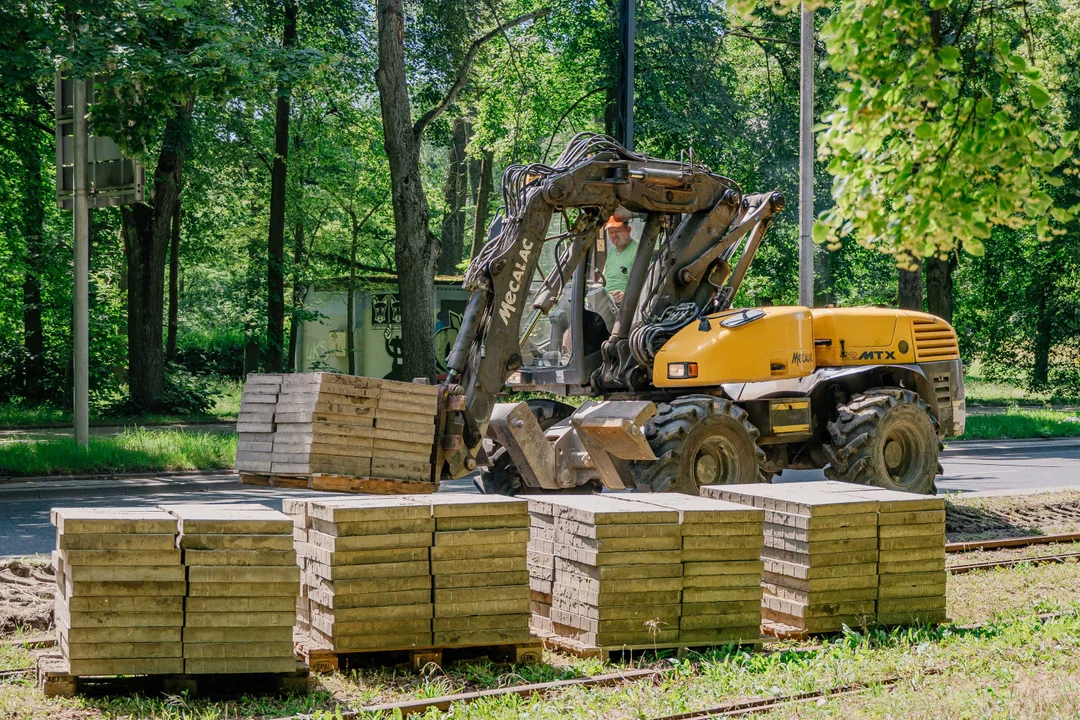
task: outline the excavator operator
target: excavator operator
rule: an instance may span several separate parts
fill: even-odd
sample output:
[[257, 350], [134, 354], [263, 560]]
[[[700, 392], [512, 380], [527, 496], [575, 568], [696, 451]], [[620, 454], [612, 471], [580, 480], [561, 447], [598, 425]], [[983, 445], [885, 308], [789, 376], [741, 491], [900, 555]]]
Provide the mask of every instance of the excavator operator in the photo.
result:
[[605, 286], [615, 303], [622, 303], [629, 276], [638, 248], [638, 242], [634, 239], [628, 222], [631, 216], [628, 210], [620, 207], [612, 215], [604, 227], [607, 244], [607, 255], [604, 268]]

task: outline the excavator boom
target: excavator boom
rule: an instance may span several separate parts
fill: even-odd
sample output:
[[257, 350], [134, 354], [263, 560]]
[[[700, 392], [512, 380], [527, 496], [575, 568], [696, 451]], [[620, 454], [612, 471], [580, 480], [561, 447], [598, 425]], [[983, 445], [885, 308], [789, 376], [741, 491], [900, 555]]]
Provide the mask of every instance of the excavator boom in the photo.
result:
[[[561, 428], [544, 432], [531, 414], [512, 403], [496, 403], [509, 376], [523, 366], [522, 343], [541, 316], [550, 313], [569, 286], [571, 277], [592, 249], [603, 226], [618, 208], [647, 216], [621, 304], [602, 350], [603, 363], [589, 378], [597, 396], [647, 385], [653, 358], [664, 342], [702, 314], [727, 309], [774, 214], [784, 206], [779, 192], [747, 196], [735, 182], [694, 161], [667, 161], [632, 153], [607, 136], [585, 133], [575, 136], [554, 165], [510, 166], [503, 174], [505, 210], [494, 222], [488, 241], [468, 269], [464, 284], [470, 295], [455, 344], [447, 363], [449, 373], [441, 391], [436, 472], [460, 478], [483, 462], [483, 439], [490, 437], [509, 451], [519, 467], [537, 475], [540, 487], [572, 487], [585, 472], [610, 487], [619, 487], [619, 462], [655, 458], [641, 432], [641, 424], [657, 411], [650, 400], [601, 401], [582, 408]], [[545, 242], [558, 243], [555, 265], [534, 292], [532, 288]], [[568, 231], [549, 236], [552, 217], [559, 212]], [[734, 269], [731, 264], [738, 249], [742, 252]]]

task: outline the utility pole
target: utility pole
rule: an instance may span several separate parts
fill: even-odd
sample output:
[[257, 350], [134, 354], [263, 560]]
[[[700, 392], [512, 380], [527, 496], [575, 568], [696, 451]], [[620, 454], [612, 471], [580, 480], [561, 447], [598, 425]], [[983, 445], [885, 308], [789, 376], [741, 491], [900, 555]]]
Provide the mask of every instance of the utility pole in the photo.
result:
[[72, 80], [73, 100], [73, 209], [74, 261], [73, 338], [74, 397], [73, 402], [75, 444], [85, 447], [88, 443], [88, 282], [89, 260], [89, 215], [87, 197], [87, 176], [88, 148], [86, 79], [76, 78]]
[[634, 62], [636, 29], [635, 16], [635, 0], [619, 0], [618, 59], [616, 96], [616, 139], [627, 149], [632, 151], [634, 129], [633, 116], [634, 94]]
[[814, 19], [813, 12], [804, 1], [801, 12], [800, 64], [800, 126], [799, 221], [799, 305], [813, 308], [814, 300], [814, 245], [812, 239], [812, 227], [814, 220], [814, 178], [813, 174], [814, 152], [813, 120], [814, 98]]

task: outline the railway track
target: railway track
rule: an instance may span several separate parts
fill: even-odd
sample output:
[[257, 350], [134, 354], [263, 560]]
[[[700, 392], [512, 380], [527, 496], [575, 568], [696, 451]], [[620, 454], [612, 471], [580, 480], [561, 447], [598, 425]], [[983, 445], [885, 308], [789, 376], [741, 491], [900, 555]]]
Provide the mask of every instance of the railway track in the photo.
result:
[[[670, 672], [672, 668], [635, 670], [551, 682], [507, 687], [449, 695], [433, 698], [366, 706], [352, 710], [336, 710], [333, 717], [347, 719], [383, 712], [392, 717], [400, 713], [403, 718], [426, 713], [429, 709], [448, 710], [455, 704], [468, 704], [479, 700], [514, 695], [526, 697], [544, 696], [554, 691], [572, 687], [608, 687], [657, 679]], [[869, 682], [854, 683], [803, 693], [774, 697], [741, 699], [703, 710], [654, 718], [654, 720], [702, 720], [719, 717], [736, 717], [761, 713], [779, 707], [813, 701], [836, 696], [853, 694], [877, 687], [887, 687], [942, 673], [941, 669], [927, 668], [915, 676], [895, 676]], [[1036, 617], [1042, 622], [1062, 617], [1075, 617], [1076, 613], [1042, 613]], [[313, 715], [295, 715], [275, 720], [312, 720]], [[979, 629], [981, 625], [959, 626], [963, 630]]]

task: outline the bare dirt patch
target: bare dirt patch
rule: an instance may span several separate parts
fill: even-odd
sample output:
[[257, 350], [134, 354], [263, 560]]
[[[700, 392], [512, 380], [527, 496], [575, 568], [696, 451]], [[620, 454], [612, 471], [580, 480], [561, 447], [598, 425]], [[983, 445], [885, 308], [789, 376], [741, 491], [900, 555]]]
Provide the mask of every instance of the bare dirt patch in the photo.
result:
[[45, 561], [15, 558], [0, 561], [0, 635], [12, 634], [17, 630], [50, 630], [53, 626], [53, 604], [56, 588], [56, 578], [52, 567]]
[[946, 532], [948, 541], [952, 542], [1075, 532], [1080, 532], [1080, 491], [981, 498], [949, 497], [946, 502]]

